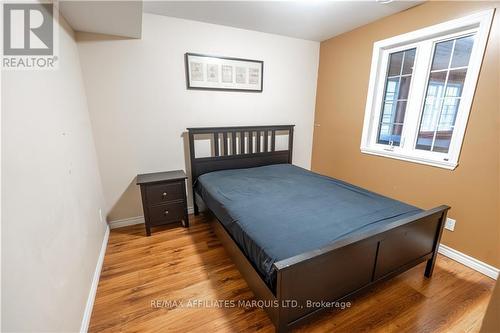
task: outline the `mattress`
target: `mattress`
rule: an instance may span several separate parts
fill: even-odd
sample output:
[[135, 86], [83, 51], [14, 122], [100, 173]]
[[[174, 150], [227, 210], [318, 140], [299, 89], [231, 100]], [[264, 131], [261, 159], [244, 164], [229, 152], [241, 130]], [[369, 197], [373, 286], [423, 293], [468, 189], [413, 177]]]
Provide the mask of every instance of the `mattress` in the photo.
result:
[[423, 211], [418, 208], [336, 179], [320, 175], [302, 168], [288, 164], [279, 164], [245, 169], [235, 169], [212, 172], [199, 176], [194, 188], [207, 206], [215, 215], [269, 287], [274, 293], [276, 282], [276, 271], [272, 265], [276, 262], [309, 251], [315, 250], [354, 233], [365, 231]]

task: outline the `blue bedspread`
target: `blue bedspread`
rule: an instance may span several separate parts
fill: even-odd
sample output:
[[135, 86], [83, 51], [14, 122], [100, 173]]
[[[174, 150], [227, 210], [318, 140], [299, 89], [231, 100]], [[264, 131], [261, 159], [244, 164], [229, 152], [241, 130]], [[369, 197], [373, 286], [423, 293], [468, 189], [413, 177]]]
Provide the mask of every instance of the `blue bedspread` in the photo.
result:
[[275, 290], [276, 274], [273, 263], [302, 253], [320, 248], [347, 235], [358, 232], [418, 213], [420, 209], [380, 195], [342, 181], [317, 174], [289, 164], [280, 164], [253, 168], [225, 170], [204, 174], [198, 178], [196, 189], [208, 207], [213, 212], [271, 289]]

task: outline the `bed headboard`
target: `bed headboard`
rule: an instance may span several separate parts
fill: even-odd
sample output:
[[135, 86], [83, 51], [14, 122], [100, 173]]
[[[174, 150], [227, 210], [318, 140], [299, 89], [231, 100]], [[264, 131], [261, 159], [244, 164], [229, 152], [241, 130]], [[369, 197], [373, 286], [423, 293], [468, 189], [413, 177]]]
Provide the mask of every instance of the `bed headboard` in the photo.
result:
[[[194, 184], [199, 176], [209, 172], [228, 169], [233, 169], [254, 167], [273, 164], [286, 163], [292, 163], [293, 135], [294, 125], [277, 125], [275, 126], [252, 126], [188, 128], [192, 183]], [[211, 154], [207, 157], [196, 157], [195, 146], [196, 136], [202, 136], [202, 139], [209, 139], [211, 143]], [[287, 132], [288, 136], [288, 144], [286, 149], [282, 150], [276, 150], [276, 141], [277, 133]]]

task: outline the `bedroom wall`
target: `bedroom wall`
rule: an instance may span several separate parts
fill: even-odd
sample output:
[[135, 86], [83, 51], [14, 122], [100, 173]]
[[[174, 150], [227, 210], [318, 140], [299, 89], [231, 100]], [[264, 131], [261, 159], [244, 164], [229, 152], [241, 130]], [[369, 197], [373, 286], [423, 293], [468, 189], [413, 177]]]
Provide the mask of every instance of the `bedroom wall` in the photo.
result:
[[[186, 127], [270, 124], [295, 124], [294, 163], [309, 169], [311, 155], [313, 122], [319, 51], [319, 43], [204, 23], [148, 14], [144, 14], [142, 39], [138, 40], [113, 38], [108, 36], [78, 33], [77, 38], [106, 200], [110, 213], [107, 218], [111, 221], [143, 215], [139, 191], [135, 183], [135, 176], [139, 173], [153, 172], [175, 169], [186, 169], [186, 143], [183, 135]], [[184, 52], [192, 52], [264, 60], [264, 93], [204, 91], [187, 90], [185, 81]]]
[[[452, 208], [448, 215], [458, 221], [454, 232], [445, 230], [442, 240], [444, 244], [494, 266], [500, 267], [500, 195], [500, 97], [500, 23], [499, 2], [428, 2], [421, 5], [364, 26], [321, 43], [315, 122], [319, 127], [315, 127], [313, 148], [312, 167], [314, 171], [336, 177], [400, 200], [428, 209], [439, 204], [449, 204]], [[387, 158], [368, 155], [360, 153], [360, 145], [373, 45], [376, 41], [470, 14], [476, 11], [497, 7], [482, 67], [463, 145], [458, 168], [453, 171]]]
[[100, 220], [98, 208], [105, 208], [95, 149], [76, 44], [73, 33], [61, 16], [61, 26], [59, 32], [59, 69], [51, 71], [2, 71], [2, 220], [1, 249], [2, 259], [1, 304], [2, 332], [79, 332], [96, 265], [107, 225]]

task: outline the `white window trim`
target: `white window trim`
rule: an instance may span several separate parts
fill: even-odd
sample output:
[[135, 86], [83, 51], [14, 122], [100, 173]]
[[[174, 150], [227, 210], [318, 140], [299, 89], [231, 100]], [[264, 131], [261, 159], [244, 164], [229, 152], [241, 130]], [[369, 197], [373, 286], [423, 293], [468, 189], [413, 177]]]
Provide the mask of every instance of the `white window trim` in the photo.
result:
[[[457, 166], [477, 82], [495, 9], [491, 9], [453, 20], [380, 41], [374, 43], [370, 75], [360, 150], [363, 153], [392, 158], [454, 170]], [[405, 115], [405, 124], [409, 122], [418, 124], [423, 107], [428, 78], [433, 46], [436, 41], [475, 32], [476, 35], [474, 45], [472, 50], [466, 78], [448, 153], [439, 153], [414, 149], [418, 128], [411, 128], [411, 126], [403, 126], [402, 141], [400, 147], [391, 147], [376, 143], [376, 138], [383, 94], [388, 57], [389, 52], [394, 52], [398, 49], [409, 49], [414, 44], [425, 41], [417, 51], [415, 59], [421, 56], [428, 65], [427, 71], [414, 71], [409, 94], [419, 103], [408, 103]], [[423, 52], [423, 48], [431, 48]], [[414, 119], [406, 119], [410, 116]]]

